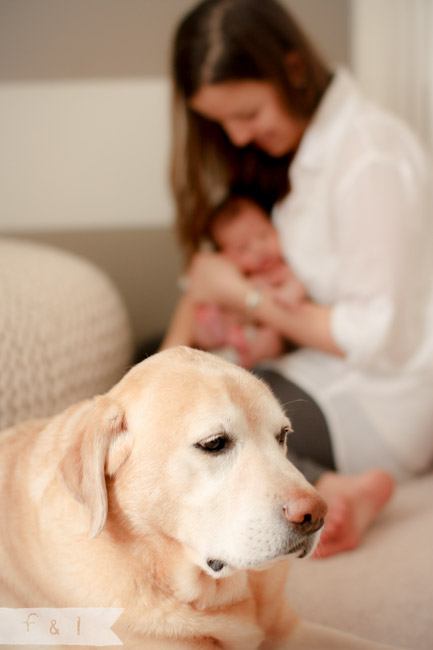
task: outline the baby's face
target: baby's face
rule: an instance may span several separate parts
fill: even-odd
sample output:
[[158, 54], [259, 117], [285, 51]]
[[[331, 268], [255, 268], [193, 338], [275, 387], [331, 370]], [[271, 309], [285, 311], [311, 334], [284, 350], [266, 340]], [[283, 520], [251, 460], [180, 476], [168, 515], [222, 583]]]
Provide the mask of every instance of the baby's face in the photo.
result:
[[213, 229], [213, 237], [215, 242], [226, 256], [244, 273], [258, 273], [268, 271], [281, 262], [281, 256], [279, 243], [276, 231], [268, 218], [261, 208], [253, 203], [245, 201], [239, 213], [228, 221], [216, 222]]

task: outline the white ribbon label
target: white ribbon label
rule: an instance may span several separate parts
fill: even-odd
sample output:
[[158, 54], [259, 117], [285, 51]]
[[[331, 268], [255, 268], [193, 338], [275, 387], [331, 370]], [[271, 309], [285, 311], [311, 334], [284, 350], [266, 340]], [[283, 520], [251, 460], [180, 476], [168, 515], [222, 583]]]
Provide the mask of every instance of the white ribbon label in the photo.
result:
[[124, 610], [120, 608], [22, 608], [18, 609], [0, 608], [0, 645], [91, 645], [95, 646], [118, 645], [123, 645], [122, 642], [110, 628]]

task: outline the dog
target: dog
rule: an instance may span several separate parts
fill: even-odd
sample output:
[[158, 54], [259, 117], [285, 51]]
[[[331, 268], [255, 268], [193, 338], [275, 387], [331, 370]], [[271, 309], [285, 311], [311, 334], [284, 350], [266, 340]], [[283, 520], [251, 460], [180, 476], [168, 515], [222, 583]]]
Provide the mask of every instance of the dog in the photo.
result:
[[213, 355], [181, 346], [157, 353], [131, 369], [107, 394], [76, 404], [52, 419], [29, 421], [0, 433], [0, 608], [120, 608], [124, 610], [113, 628], [127, 650], [276, 650], [377, 649], [386, 647], [303, 621], [291, 610], [286, 594], [289, 559], [306, 557], [315, 550], [326, 513], [326, 505], [315, 489], [286, 458], [286, 438], [292, 433], [290, 422], [268, 387], [251, 373]]

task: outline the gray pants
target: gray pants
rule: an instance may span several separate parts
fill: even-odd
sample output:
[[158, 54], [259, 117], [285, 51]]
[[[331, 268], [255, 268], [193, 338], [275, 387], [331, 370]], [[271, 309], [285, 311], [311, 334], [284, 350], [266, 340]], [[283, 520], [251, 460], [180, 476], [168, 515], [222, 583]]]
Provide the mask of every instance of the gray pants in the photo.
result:
[[328, 426], [324, 415], [314, 400], [302, 389], [273, 370], [261, 369], [254, 369], [254, 374], [264, 380], [270, 387], [277, 398], [283, 406], [287, 415], [291, 420], [294, 433], [288, 436], [288, 451], [287, 455], [290, 461], [302, 472], [309, 482], [315, 483], [324, 472], [336, 469]]

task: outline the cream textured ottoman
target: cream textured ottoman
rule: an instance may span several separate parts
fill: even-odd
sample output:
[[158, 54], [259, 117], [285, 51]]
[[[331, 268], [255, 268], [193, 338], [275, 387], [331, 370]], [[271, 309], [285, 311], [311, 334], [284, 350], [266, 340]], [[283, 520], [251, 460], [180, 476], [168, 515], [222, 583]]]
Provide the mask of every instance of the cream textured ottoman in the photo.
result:
[[0, 238], [0, 430], [27, 418], [50, 416], [77, 401], [108, 390], [126, 371], [130, 363], [132, 346], [131, 331], [125, 307], [114, 285], [103, 272], [90, 263], [74, 255], [51, 247], [11, 238]]

